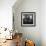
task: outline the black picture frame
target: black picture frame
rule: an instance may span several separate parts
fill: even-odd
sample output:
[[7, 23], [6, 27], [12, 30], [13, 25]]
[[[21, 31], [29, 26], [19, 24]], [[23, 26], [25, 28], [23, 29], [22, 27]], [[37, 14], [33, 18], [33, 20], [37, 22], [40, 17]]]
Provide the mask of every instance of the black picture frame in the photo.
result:
[[36, 12], [21, 12], [21, 26], [26, 27], [32, 27], [36, 26]]

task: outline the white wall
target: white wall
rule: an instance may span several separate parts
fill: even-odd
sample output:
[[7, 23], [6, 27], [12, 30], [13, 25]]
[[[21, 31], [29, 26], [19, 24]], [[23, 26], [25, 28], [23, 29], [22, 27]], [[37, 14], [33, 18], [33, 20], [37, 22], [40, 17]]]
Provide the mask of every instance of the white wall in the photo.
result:
[[6, 27], [10, 29], [12, 28], [12, 7], [16, 1], [17, 0], [0, 0], [0, 27]]
[[42, 42], [42, 46], [46, 46], [46, 0], [41, 0], [41, 34]]
[[[41, 31], [40, 30], [41, 18], [40, 19], [41, 15], [40, 16], [41, 12], [40, 14], [41, 8], [41, 4], [40, 0], [24, 0], [21, 2], [18, 0], [19, 4], [17, 3], [15, 3], [14, 7], [13, 5], [13, 10], [15, 22], [14, 21], [15, 27], [16, 30], [17, 28], [18, 32], [22, 32], [23, 34], [24, 39], [27, 39], [25, 38], [33, 40], [35, 42], [36, 46], [41, 46], [41, 32], [40, 34]], [[36, 12], [36, 26], [34, 27], [21, 27], [21, 12]], [[17, 5], [17, 6], [16, 7], [16, 5]]]

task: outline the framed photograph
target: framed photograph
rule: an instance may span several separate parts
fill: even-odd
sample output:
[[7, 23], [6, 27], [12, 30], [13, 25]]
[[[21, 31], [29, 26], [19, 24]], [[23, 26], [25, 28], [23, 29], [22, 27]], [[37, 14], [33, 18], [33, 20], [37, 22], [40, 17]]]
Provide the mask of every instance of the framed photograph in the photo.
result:
[[36, 12], [21, 12], [21, 26], [31, 27], [36, 26]]

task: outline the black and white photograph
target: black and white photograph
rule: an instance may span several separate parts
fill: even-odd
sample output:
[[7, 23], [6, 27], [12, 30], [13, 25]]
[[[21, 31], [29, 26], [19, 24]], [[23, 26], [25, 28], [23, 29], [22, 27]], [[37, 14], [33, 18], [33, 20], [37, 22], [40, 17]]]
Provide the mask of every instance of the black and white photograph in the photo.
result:
[[22, 12], [21, 15], [21, 26], [35, 26], [36, 22], [35, 24], [36, 20], [36, 16], [35, 12]]

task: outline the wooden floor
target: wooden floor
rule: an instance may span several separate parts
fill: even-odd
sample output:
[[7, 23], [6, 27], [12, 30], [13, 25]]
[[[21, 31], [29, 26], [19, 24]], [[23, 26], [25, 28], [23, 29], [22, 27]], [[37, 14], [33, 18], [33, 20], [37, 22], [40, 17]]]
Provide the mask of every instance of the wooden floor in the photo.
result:
[[11, 40], [6, 40], [6, 41], [1, 43], [0, 41], [0, 46], [16, 46], [15, 43], [15, 39]]

